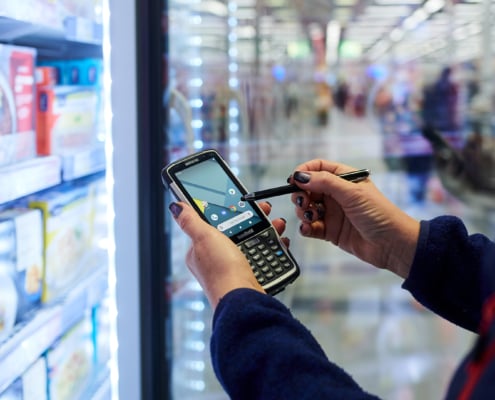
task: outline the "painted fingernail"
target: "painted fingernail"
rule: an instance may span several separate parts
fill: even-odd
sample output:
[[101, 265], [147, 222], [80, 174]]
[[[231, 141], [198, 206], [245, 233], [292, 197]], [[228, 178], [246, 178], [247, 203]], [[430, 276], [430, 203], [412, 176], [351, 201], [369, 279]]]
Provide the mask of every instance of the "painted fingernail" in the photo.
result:
[[310, 181], [311, 175], [307, 173], [298, 171], [297, 170], [294, 174], [294, 180], [301, 183], [307, 183]]
[[287, 183], [290, 183], [292, 178], [292, 175], [290, 175], [287, 179]]
[[280, 218], [286, 225], [287, 221], [285, 218], [281, 217]]
[[177, 218], [180, 214], [182, 212], [183, 208], [182, 206], [174, 202], [170, 204], [169, 209], [174, 217], [175, 218]]
[[309, 221], [312, 221], [313, 217], [313, 212], [312, 210], [308, 210], [304, 212], [304, 218]]
[[302, 196], [298, 196], [296, 199], [296, 203], [299, 207], [303, 207], [302, 206], [304, 200]]
[[317, 214], [319, 219], [323, 219], [323, 218], [325, 215], [325, 209], [323, 205], [324, 204], [319, 203], [316, 208]]

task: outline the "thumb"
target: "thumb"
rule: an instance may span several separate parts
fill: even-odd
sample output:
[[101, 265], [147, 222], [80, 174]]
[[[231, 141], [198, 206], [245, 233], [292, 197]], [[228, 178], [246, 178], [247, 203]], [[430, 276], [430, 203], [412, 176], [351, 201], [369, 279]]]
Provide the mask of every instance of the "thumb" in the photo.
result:
[[182, 202], [174, 202], [170, 204], [169, 209], [174, 217], [174, 218], [183, 232], [190, 237], [193, 241], [206, 233], [205, 230], [213, 229], [207, 222], [203, 220], [200, 216], [191, 206], [186, 203]]

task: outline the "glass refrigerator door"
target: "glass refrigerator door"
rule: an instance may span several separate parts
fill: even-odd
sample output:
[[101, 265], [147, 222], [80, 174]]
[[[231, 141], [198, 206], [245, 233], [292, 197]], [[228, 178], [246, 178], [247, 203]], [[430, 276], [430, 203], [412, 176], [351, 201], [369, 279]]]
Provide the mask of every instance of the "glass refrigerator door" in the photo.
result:
[[[169, 1], [169, 77], [167, 105], [169, 111], [168, 140], [167, 154], [170, 161], [205, 147], [215, 147], [226, 150], [226, 100], [219, 97], [219, 88], [228, 89], [225, 77], [227, 75], [225, 49], [223, 45], [219, 50], [216, 44], [219, 35], [223, 36], [226, 28], [226, 18], [222, 15], [208, 15], [201, 11], [202, 6], [199, 1], [194, 4], [173, 1]], [[172, 395], [174, 399], [197, 399], [204, 395], [222, 392], [215, 382], [209, 359], [209, 342], [211, 313], [201, 289], [186, 267], [184, 257], [188, 247], [188, 240], [172, 220], [169, 224], [172, 239], [171, 254], [171, 272], [169, 284], [171, 293], [173, 362], [172, 367]], [[205, 18], [214, 21], [217, 32], [202, 32], [202, 22]], [[169, 197], [167, 204], [172, 201], [171, 194], [167, 193]], [[223, 10], [226, 8], [219, 3]]]
[[[431, 1], [394, 9], [378, 1], [356, 7], [324, 1], [256, 0], [168, 0], [167, 87], [164, 98], [168, 115], [165, 158], [167, 163], [191, 152], [213, 147], [221, 153], [250, 191], [282, 185], [295, 166], [311, 159], [326, 158], [357, 166], [363, 165], [372, 169], [374, 182], [394, 201], [424, 219], [441, 210], [458, 213], [437, 179], [431, 180], [431, 188], [402, 167], [404, 142], [411, 138], [413, 154], [424, 152], [414, 141], [424, 145], [425, 139], [420, 135], [412, 135], [421, 105], [415, 95], [404, 96], [405, 88], [417, 89], [432, 79], [432, 73], [443, 64], [455, 62], [459, 79], [480, 78], [471, 89], [479, 92], [471, 106], [483, 104], [488, 108], [473, 110], [473, 128], [481, 129], [484, 143], [490, 146], [493, 133], [493, 27], [493, 1], [439, 2], [433, 12]], [[289, 305], [294, 315], [309, 327], [333, 361], [347, 369], [365, 389], [385, 398], [416, 396], [430, 398], [441, 396], [445, 374], [453, 369], [451, 359], [458, 359], [472, 338], [462, 332], [448, 332], [442, 322], [423, 312], [400, 287], [394, 275], [375, 270], [338, 248], [303, 238], [298, 232], [300, 223], [287, 196], [270, 199], [274, 213], [287, 219], [287, 235], [291, 240], [291, 252], [303, 268], [301, 278], [277, 297]], [[164, 206], [169, 243], [170, 267], [167, 285], [170, 304], [172, 334], [169, 343], [172, 358], [171, 393], [174, 399], [228, 399], [212, 372], [209, 350], [212, 312], [200, 288], [184, 264], [189, 242], [169, 216], [167, 206], [174, 199], [167, 197]], [[390, 82], [397, 85], [387, 102], [403, 116], [391, 118], [388, 110], [379, 115], [375, 89]], [[406, 197], [427, 188], [435, 199], [424, 209], [407, 203]], [[390, 121], [394, 126], [393, 134], [377, 127]], [[482, 228], [493, 232], [493, 222], [483, 217], [488, 226]], [[451, 185], [467, 191], [454, 180]], [[411, 106], [406, 114], [405, 98]], [[339, 92], [346, 94], [343, 104]]]
[[110, 175], [111, 148], [108, 52], [108, 4], [105, 0], [90, 2], [61, 2], [32, 0], [21, 2], [0, 2], [0, 345], [0, 397], [21, 399], [115, 398], [115, 326], [114, 270], [110, 254], [114, 247], [111, 220], [113, 202]]
[[[169, 79], [165, 106], [168, 110], [167, 153], [168, 161], [173, 161], [187, 154], [207, 148], [216, 148], [248, 187], [252, 187], [256, 176], [255, 171], [250, 169], [250, 157], [257, 157], [256, 151], [245, 145], [250, 139], [249, 120], [245, 87], [240, 84], [239, 74], [238, 51], [236, 47], [235, 2], [220, 1], [216, 2], [182, 1], [170, 0], [168, 12], [169, 52]], [[189, 244], [188, 240], [172, 220], [168, 225], [171, 239], [171, 268], [169, 282], [171, 298], [173, 364], [171, 384], [173, 399], [227, 398], [215, 377], [211, 366], [209, 348], [212, 313], [200, 287], [185, 265], [185, 257]], [[168, 192], [167, 206], [173, 200]]]

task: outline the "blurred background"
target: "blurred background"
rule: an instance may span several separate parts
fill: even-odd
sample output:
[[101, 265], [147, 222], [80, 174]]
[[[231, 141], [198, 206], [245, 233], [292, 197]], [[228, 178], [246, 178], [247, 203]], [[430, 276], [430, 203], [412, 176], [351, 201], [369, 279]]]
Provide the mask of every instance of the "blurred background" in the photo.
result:
[[[213, 147], [219, 149], [251, 191], [282, 184], [297, 164], [313, 158], [332, 159], [372, 171], [372, 179], [389, 198], [412, 215], [422, 220], [446, 213], [461, 216], [472, 232], [479, 231], [493, 237], [494, 227], [492, 209], [495, 179], [493, 139], [493, 18], [494, 1], [393, 0], [311, 0], [171, 1], [168, 15], [170, 114], [168, 153], [171, 160], [194, 149]], [[288, 219], [287, 235], [291, 240], [291, 249], [302, 268], [302, 276], [278, 297], [290, 307], [296, 317], [308, 326], [332, 360], [344, 367], [365, 389], [387, 399], [442, 399], [454, 367], [473, 340], [470, 334], [432, 315], [400, 288], [401, 280], [361, 262], [326, 243], [317, 243], [300, 237], [289, 196], [271, 199], [273, 216]], [[209, 369], [208, 350], [210, 312], [195, 282], [189, 279], [183, 261], [186, 245], [175, 231], [172, 241], [172, 280], [177, 284], [172, 303], [174, 338], [173, 390], [177, 398], [225, 398]], [[425, 139], [421, 129], [427, 125], [434, 129], [434, 135]], [[202, 328], [193, 332], [189, 325], [195, 317]], [[201, 302], [188, 303], [192, 296]]]

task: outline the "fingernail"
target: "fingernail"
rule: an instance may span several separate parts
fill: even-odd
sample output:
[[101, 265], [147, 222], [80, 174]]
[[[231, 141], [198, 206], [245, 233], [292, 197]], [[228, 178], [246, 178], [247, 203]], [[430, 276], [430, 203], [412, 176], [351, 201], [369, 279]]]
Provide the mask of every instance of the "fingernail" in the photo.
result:
[[180, 214], [182, 212], [183, 208], [182, 206], [174, 202], [170, 204], [169, 209], [174, 217], [175, 218], [177, 218]]
[[285, 218], [281, 217], [280, 218], [286, 225], [287, 221]]
[[292, 173], [287, 179], [287, 183], [290, 183], [292, 178]]
[[313, 211], [309, 210], [308, 210], [304, 212], [304, 218], [309, 221], [312, 221], [313, 217]]
[[296, 199], [296, 203], [299, 207], [303, 207], [302, 206], [304, 200], [302, 196], [298, 196]]
[[271, 207], [272, 207], [272, 204], [268, 201], [264, 201]]
[[311, 176], [310, 174], [298, 171], [297, 170], [294, 174], [294, 180], [295, 180], [301, 183], [308, 183], [310, 180]]

